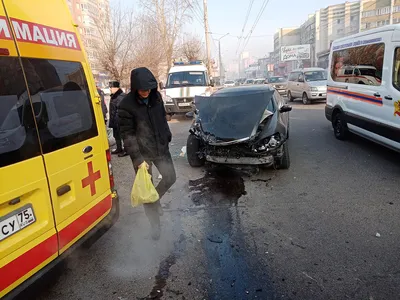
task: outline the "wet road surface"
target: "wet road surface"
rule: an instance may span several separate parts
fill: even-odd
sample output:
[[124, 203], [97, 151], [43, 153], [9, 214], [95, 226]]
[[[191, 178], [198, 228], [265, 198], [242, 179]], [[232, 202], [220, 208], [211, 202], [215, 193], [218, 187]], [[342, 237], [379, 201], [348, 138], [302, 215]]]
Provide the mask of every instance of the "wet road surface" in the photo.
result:
[[400, 162], [398, 154], [356, 137], [343, 143], [335, 139], [330, 125], [324, 117], [323, 103], [306, 106], [296, 103], [291, 113], [290, 152], [292, 164], [290, 170], [262, 170], [257, 174], [220, 168], [191, 169], [185, 158], [178, 156], [186, 142], [190, 120], [174, 119], [170, 124], [174, 136], [171, 147], [178, 178], [176, 183], [163, 199], [162, 236], [159, 242], [152, 241], [149, 236], [149, 226], [142, 208], [134, 209], [130, 206], [129, 196], [134, 176], [130, 158], [114, 158], [113, 165], [121, 201], [121, 214], [118, 222], [88, 249], [79, 249], [66, 262], [66, 266], [36, 295], [37, 299], [280, 299], [398, 299], [400, 294], [400, 217], [400, 205], [399, 186]]

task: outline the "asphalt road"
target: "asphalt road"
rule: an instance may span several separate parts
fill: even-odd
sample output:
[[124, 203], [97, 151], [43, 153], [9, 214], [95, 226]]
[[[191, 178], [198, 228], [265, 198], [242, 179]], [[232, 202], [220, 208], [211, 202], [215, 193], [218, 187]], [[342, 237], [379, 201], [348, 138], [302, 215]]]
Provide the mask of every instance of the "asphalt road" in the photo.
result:
[[162, 236], [160, 241], [154, 242], [149, 238], [149, 225], [142, 209], [131, 208], [129, 197], [134, 176], [130, 158], [114, 158], [113, 163], [118, 188], [121, 199], [121, 214], [118, 222], [91, 247], [77, 251], [68, 259], [66, 266], [43, 290], [36, 299], [117, 299], [355, 299], [400, 299], [400, 206], [399, 185], [400, 163], [398, 154], [357, 137], [345, 142], [334, 139], [331, 126], [324, 116], [324, 104], [304, 105], [296, 102], [291, 113], [290, 152], [292, 164], [290, 170], [262, 170], [259, 174], [238, 173], [221, 169], [208, 170], [191, 168], [184, 157], [179, 156], [188, 134], [190, 120], [176, 119], [169, 124], [174, 135], [171, 148], [178, 177], [177, 182], [162, 201], [165, 213], [162, 219]]

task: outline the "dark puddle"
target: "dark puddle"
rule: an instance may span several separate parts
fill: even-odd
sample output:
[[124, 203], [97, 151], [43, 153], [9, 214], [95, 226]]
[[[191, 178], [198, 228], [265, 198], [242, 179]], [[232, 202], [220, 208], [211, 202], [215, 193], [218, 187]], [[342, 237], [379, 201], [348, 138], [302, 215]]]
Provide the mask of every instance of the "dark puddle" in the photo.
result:
[[[140, 300], [161, 299], [164, 295], [164, 289], [167, 284], [167, 280], [170, 275], [170, 268], [175, 264], [177, 260], [182, 254], [185, 248], [185, 244], [186, 240], [185, 236], [181, 233], [179, 240], [174, 243], [174, 248], [173, 252], [160, 263], [158, 272], [156, 276], [155, 275], [155, 280], [154, 285], [149, 295], [144, 298], [139, 298]], [[180, 293], [180, 291], [177, 292]]]
[[215, 205], [228, 204], [237, 206], [239, 198], [243, 195], [246, 195], [245, 187], [241, 172], [231, 168], [218, 166], [207, 171], [206, 175], [202, 178], [194, 180], [189, 180], [189, 191], [195, 192], [190, 196], [195, 205]]

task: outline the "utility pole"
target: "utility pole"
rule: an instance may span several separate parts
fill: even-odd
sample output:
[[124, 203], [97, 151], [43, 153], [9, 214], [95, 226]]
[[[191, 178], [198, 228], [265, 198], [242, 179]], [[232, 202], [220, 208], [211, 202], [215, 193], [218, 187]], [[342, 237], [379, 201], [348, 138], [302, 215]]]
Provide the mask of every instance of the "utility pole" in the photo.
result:
[[223, 83], [224, 79], [225, 76], [224, 71], [222, 60], [221, 49], [221, 44], [220, 42], [222, 38], [223, 38], [230, 34], [228, 33], [217, 39], [215, 40], [218, 41], [219, 55], [219, 63], [220, 79], [221, 83]]
[[208, 17], [207, 4], [207, 0], [203, 0], [204, 12], [204, 20], [205, 34], [206, 44], [207, 62], [207, 67], [209, 75], [210, 76], [212, 76], [211, 69], [211, 56], [210, 43], [209, 36]]

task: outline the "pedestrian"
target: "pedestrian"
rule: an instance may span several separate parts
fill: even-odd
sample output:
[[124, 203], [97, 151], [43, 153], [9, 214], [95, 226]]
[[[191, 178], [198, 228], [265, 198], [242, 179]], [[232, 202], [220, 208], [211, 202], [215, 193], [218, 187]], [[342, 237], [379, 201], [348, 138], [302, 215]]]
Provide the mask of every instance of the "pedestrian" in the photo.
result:
[[96, 88], [99, 95], [100, 96], [101, 106], [104, 118], [105, 124], [107, 124], [107, 115], [108, 111], [107, 106], [105, 102], [105, 98], [104, 93], [100, 88], [98, 83], [96, 83]]
[[116, 155], [116, 154], [120, 157], [126, 156], [127, 154], [123, 146], [118, 121], [118, 107], [126, 95], [120, 87], [120, 83], [117, 81], [111, 81], [110, 84], [110, 89], [111, 91], [109, 109], [110, 113], [109, 120], [109, 128], [112, 128], [114, 137], [116, 144], [116, 149], [112, 150], [111, 153]]
[[[135, 69], [131, 71], [131, 91], [121, 102], [118, 110], [119, 122], [122, 137], [124, 141], [125, 148], [132, 160], [136, 174], [138, 169], [144, 167], [148, 169], [151, 175], [153, 163], [163, 177], [156, 188], [161, 200], [161, 198], [176, 181], [176, 175], [171, 155], [169, 151], [169, 146], [172, 136], [166, 117], [166, 113], [161, 95], [157, 90], [157, 82], [151, 71], [144, 67]], [[149, 220], [151, 225], [151, 237], [156, 240], [160, 238], [160, 216], [163, 214], [161, 206], [159, 199], [156, 203], [144, 204], [145, 213]]]

